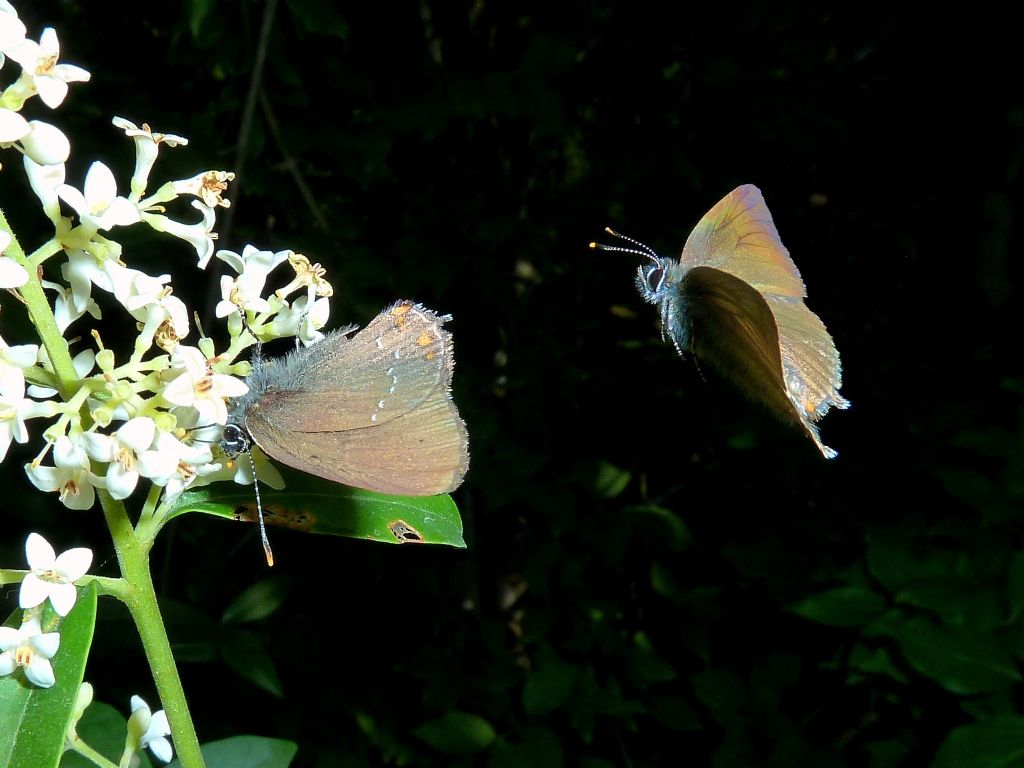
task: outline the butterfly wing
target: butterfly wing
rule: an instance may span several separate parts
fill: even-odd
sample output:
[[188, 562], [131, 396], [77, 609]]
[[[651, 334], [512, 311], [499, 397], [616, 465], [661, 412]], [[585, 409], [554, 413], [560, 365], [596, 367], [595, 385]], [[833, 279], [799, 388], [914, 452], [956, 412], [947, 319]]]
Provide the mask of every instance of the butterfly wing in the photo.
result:
[[684, 270], [697, 266], [708, 266], [727, 272], [749, 284], [763, 294], [802, 297], [806, 295], [805, 287], [798, 271], [780, 237], [760, 191], [754, 185], [743, 185], [733, 190], [714, 206], [700, 221], [688, 237], [681, 256], [681, 263]]
[[708, 267], [695, 267], [686, 274], [680, 286], [684, 315], [687, 319], [690, 351], [736, 385], [750, 397], [763, 404], [784, 420], [800, 422], [786, 394], [777, 324], [768, 304], [758, 291], [742, 280], [726, 272]]
[[418, 404], [416, 408], [377, 424], [339, 431], [306, 431], [284, 428], [270, 421], [261, 421], [253, 436], [257, 443], [275, 459], [298, 469], [347, 485], [391, 494], [423, 496], [450, 492], [459, 486], [468, 468], [468, 442], [466, 428], [446, 390], [438, 387]]
[[303, 382], [302, 388], [268, 389], [247, 412], [245, 425], [255, 442], [274, 459], [331, 480], [382, 492], [424, 495], [446, 492], [458, 486], [468, 467], [468, 443], [466, 429], [449, 394], [454, 364], [451, 334], [442, 327], [447, 318], [406, 300], [386, 309], [351, 339], [332, 335], [310, 348], [273, 363], [287, 367], [282, 380]]

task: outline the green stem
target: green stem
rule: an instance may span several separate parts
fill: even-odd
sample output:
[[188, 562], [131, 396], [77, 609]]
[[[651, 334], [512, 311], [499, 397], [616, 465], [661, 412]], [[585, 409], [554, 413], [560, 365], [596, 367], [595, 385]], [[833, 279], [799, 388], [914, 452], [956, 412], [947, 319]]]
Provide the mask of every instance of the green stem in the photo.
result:
[[81, 755], [96, 765], [102, 768], [117, 768], [117, 765], [92, 748], [76, 736], [74, 739], [69, 740], [68, 746], [73, 751]]
[[112, 538], [122, 574], [128, 586], [124, 594], [124, 599], [138, 630], [162, 705], [167, 714], [176, 751], [182, 768], [203, 768], [204, 762], [158, 604], [148, 560], [148, 550], [136, 537], [122, 503], [113, 499], [105, 490], [97, 490]]
[[43, 290], [36, 266], [29, 261], [13, 232], [2, 210], [0, 210], [0, 229], [11, 234], [12, 240], [5, 254], [25, 268], [28, 273], [28, 282], [19, 289], [32, 322], [41, 340], [47, 351], [57, 379], [57, 386], [65, 400], [73, 394], [78, 375], [74, 368], [67, 344], [57, 325], [51, 308]]

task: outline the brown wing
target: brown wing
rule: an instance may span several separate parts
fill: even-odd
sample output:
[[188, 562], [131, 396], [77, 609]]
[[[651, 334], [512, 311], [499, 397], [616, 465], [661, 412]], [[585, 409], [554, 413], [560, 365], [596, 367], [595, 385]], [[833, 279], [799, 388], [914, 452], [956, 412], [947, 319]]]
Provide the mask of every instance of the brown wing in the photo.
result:
[[714, 206], [700, 221], [688, 237], [681, 256], [681, 264], [684, 270], [697, 266], [708, 266], [730, 273], [763, 293], [800, 297], [807, 295], [799, 273], [780, 237], [760, 191], [754, 185], [743, 185], [733, 190]]
[[683, 279], [680, 287], [685, 314], [690, 324], [690, 342], [693, 353], [732, 382], [753, 399], [765, 405], [782, 420], [799, 424], [800, 419], [787, 395], [777, 325], [771, 309], [759, 292], [740, 279], [726, 272], [708, 267], [697, 267], [690, 270]]
[[335, 432], [282, 429], [269, 422], [260, 423], [258, 431], [252, 433], [258, 445], [275, 459], [303, 471], [351, 486], [400, 495], [431, 495], [450, 492], [459, 486], [468, 468], [468, 442], [466, 428], [445, 388], [439, 386], [413, 409], [380, 424]]
[[352, 338], [332, 334], [319, 343], [269, 363], [281, 369], [277, 377], [288, 386], [269, 389], [247, 413], [246, 427], [255, 435], [269, 424], [281, 429], [303, 432], [331, 432], [380, 425], [416, 408], [437, 389], [447, 392], [450, 387], [454, 364], [451, 334], [442, 327], [448, 318], [409, 301], [402, 301], [385, 310]]
[[299, 351], [280, 360], [289, 388], [268, 389], [247, 411], [245, 425], [253, 439], [268, 455], [293, 467], [344, 484], [389, 493], [424, 496], [451, 491], [461, 483], [469, 464], [467, 431], [450, 396], [450, 386], [454, 364], [451, 335], [441, 327], [448, 318], [407, 300], [391, 306], [351, 339], [331, 337], [308, 349]]

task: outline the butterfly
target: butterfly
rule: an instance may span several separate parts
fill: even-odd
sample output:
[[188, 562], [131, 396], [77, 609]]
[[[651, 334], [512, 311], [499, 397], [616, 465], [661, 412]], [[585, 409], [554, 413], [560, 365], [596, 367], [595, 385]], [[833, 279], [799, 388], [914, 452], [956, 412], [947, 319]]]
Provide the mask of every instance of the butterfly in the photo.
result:
[[659, 256], [649, 247], [609, 229], [605, 231], [638, 247], [622, 248], [591, 243], [591, 247], [639, 254], [650, 261], [639, 268], [635, 283], [644, 300], [659, 307], [663, 336], [670, 338], [680, 355], [690, 352], [783, 420], [805, 431], [826, 458], [834, 458], [838, 452], [822, 443], [816, 423], [832, 408], [847, 409], [851, 403], [840, 395], [841, 369], [839, 354], [824, 324], [805, 304], [806, 288], [778, 233], [760, 190], [751, 184], [734, 189], [705, 214], [688, 237], [679, 260]]

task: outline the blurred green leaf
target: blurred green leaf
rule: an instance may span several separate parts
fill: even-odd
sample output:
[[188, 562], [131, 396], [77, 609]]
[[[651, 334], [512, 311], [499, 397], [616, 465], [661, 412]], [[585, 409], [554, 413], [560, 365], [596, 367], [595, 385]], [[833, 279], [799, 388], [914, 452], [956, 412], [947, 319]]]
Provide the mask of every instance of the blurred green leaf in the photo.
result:
[[[265, 520], [268, 525], [279, 525], [301, 531], [366, 539], [391, 544], [426, 543], [465, 547], [459, 510], [449, 495], [418, 497], [392, 496], [333, 483], [314, 476], [280, 467], [288, 487], [279, 491], [261, 484], [261, 496]], [[231, 483], [217, 483], [181, 493], [165, 509], [167, 520], [188, 512], [200, 512], [232, 520], [256, 521], [255, 495], [252, 488]]]
[[[91, 748], [95, 750], [115, 764], [119, 762], [124, 749], [127, 729], [127, 717], [117, 709], [103, 702], [93, 701], [79, 720], [76, 731], [80, 738]], [[94, 762], [72, 751], [64, 752], [59, 768], [95, 768]], [[139, 753], [140, 768], [150, 768], [151, 763], [146, 752]], [[125, 712], [129, 712], [129, 703], [125, 701]]]
[[440, 752], [452, 755], [470, 755], [486, 749], [494, 740], [496, 736], [495, 731], [488, 721], [478, 715], [461, 711], [452, 711], [439, 718], [428, 721], [417, 728], [413, 734]]
[[636, 518], [637, 527], [642, 530], [646, 528], [650, 530], [659, 545], [669, 551], [679, 551], [692, 544], [693, 538], [685, 522], [672, 510], [656, 505], [631, 506], [627, 510], [630, 515]]
[[868, 675], [883, 675], [903, 684], [909, 684], [907, 676], [895, 665], [890, 655], [889, 650], [883, 647], [870, 648], [860, 643], [856, 643], [851, 651], [848, 663], [849, 668]]
[[884, 597], [867, 589], [859, 587], [839, 587], [809, 596], [789, 608], [791, 611], [807, 619], [831, 626], [842, 627], [861, 626], [882, 613], [885, 609], [886, 602]]
[[648, 703], [649, 711], [652, 716], [674, 731], [684, 732], [701, 730], [702, 726], [699, 715], [694, 706], [685, 699], [675, 696], [651, 697]]
[[999, 690], [1021, 680], [1020, 672], [1008, 649], [991, 635], [969, 632], [959, 628], [938, 625], [922, 617], [905, 618], [893, 616], [877, 623], [877, 629], [895, 640], [911, 666], [921, 674], [932, 679], [953, 693], [967, 695]]
[[673, 666], [661, 655], [655, 649], [647, 633], [639, 632], [634, 634], [632, 647], [627, 658], [632, 672], [641, 680], [646, 683], [666, 682], [677, 678], [677, 673]]
[[317, 0], [288, 0], [287, 5], [295, 19], [300, 22], [306, 31], [319, 35], [324, 35], [344, 39], [348, 37], [349, 31], [349, 23], [345, 17], [341, 15], [337, 7]]
[[557, 736], [551, 729], [540, 727], [533, 727], [526, 730], [522, 736], [516, 743], [500, 740], [495, 743], [488, 755], [487, 768], [521, 768], [525, 766], [532, 768], [560, 768], [563, 764], [563, 752]]
[[948, 736], [939, 749], [932, 768], [1024, 768], [1024, 717], [1014, 715], [997, 717], [957, 728]]
[[744, 719], [750, 703], [750, 695], [746, 688], [733, 671], [719, 668], [712, 668], [700, 672], [692, 676], [690, 682], [695, 695], [711, 712], [719, 723], [726, 724]]
[[595, 471], [592, 483], [593, 493], [600, 498], [610, 499], [618, 496], [625, 490], [631, 478], [631, 473], [607, 462], [600, 462]]
[[[66, 617], [60, 618], [48, 607], [44, 608], [41, 624], [42, 633], [60, 631], [60, 646], [51, 661], [56, 683], [48, 689], [39, 688], [27, 681], [21, 669], [0, 677], [0, 765], [45, 768], [57, 766], [64, 751], [65, 736], [84, 676], [85, 666], [92, 643], [96, 617], [97, 589], [94, 582], [78, 588], [78, 597], [74, 607]], [[23, 611], [17, 608], [5, 622], [5, 626], [16, 627], [21, 625]]]
[[[288, 768], [297, 752], [297, 744], [286, 740], [247, 735], [240, 735], [200, 745], [207, 768]], [[179, 761], [175, 760], [168, 764], [166, 768], [180, 768]]]
[[225, 610], [221, 618], [223, 624], [252, 622], [266, 618], [275, 612], [282, 604], [288, 591], [289, 583], [281, 578], [271, 577], [262, 579], [249, 586], [231, 602]]
[[283, 697], [282, 685], [273, 658], [270, 654], [261, 636], [247, 630], [236, 629], [225, 631], [222, 637], [220, 648], [221, 655], [229, 667], [244, 679], [256, 686], [278, 697]]
[[1020, 552], [1013, 559], [1007, 572], [1007, 598], [1009, 605], [1009, 622], [1016, 621], [1024, 612], [1024, 552]]
[[888, 590], [894, 593], [914, 581], [949, 578], [950, 574], [955, 572], [955, 564], [949, 554], [939, 551], [931, 551], [924, 554], [917, 553], [913, 554], [900, 544], [873, 540], [869, 545], [867, 553], [867, 564], [872, 575]]
[[979, 589], [968, 581], [961, 579], [944, 578], [915, 581], [900, 589], [895, 595], [895, 602], [914, 606], [934, 613], [946, 624], [968, 627], [975, 631], [991, 630], [1001, 623], [1004, 616], [999, 604], [1002, 594], [997, 597], [994, 589]]
[[534, 716], [546, 714], [562, 706], [570, 695], [578, 675], [577, 668], [565, 662], [550, 650], [546, 649], [537, 654], [536, 665], [527, 676], [522, 695], [523, 706], [527, 713]]

